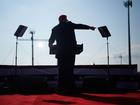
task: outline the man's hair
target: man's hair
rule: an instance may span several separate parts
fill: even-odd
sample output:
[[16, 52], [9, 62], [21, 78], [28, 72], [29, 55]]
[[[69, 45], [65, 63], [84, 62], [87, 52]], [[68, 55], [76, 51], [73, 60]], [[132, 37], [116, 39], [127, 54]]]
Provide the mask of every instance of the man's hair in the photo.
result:
[[67, 16], [65, 15], [60, 15], [59, 18], [59, 22], [67, 22], [68, 20], [67, 21]]

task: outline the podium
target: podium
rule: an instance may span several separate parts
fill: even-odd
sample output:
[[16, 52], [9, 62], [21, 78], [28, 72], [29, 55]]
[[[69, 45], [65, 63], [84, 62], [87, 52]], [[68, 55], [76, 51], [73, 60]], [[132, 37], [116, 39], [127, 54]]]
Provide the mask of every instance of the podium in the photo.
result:
[[[76, 54], [80, 54], [83, 50], [83, 44], [77, 44], [75, 49], [74, 52]], [[57, 54], [57, 45], [52, 45], [54, 46], [50, 47], [50, 52], [48, 53], [52, 54], [50, 55]]]

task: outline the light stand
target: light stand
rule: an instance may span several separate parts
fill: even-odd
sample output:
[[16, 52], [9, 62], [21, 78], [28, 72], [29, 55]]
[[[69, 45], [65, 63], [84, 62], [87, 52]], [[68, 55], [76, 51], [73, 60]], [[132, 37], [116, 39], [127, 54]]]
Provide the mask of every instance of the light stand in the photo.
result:
[[31, 36], [32, 48], [32, 66], [34, 66], [34, 34], [35, 32], [34, 31], [30, 31]]
[[108, 39], [111, 35], [107, 27], [105, 26], [100, 26], [102, 27], [98, 27], [98, 29], [103, 38], [106, 38], [107, 40], [107, 63], [109, 66], [109, 44]]
[[18, 44], [18, 37], [16, 37], [16, 49], [15, 62], [15, 66], [17, 66], [17, 56]]
[[107, 41], [107, 63], [109, 66], [109, 46], [108, 37], [106, 37]]
[[128, 49], [129, 61], [129, 65], [131, 65], [131, 43], [130, 30], [130, 7], [132, 7], [132, 0], [126, 0], [128, 1], [124, 2], [124, 5], [127, 9], [128, 7]]
[[35, 31], [30, 31], [31, 37], [31, 39], [19, 39], [19, 37], [22, 37], [25, 32], [26, 31], [28, 27], [23, 25], [19, 25], [19, 26], [14, 35], [15, 37], [16, 35], [16, 48], [15, 61], [15, 66], [19, 65], [18, 64], [18, 41], [31, 41], [32, 45], [31, 43], [32, 51], [32, 66], [34, 66], [34, 41], [48, 41], [48, 39], [34, 39], [34, 37]]
[[16, 49], [15, 62], [15, 66], [17, 66], [18, 62], [17, 63], [18, 58], [17, 60], [18, 56], [17, 57], [18, 50], [18, 37], [22, 37], [26, 30], [27, 30], [27, 26], [21, 25], [20, 24], [14, 35], [15, 37], [16, 35]]
[[110, 75], [109, 68], [109, 46], [108, 37], [112, 36], [111, 35], [107, 27], [105, 26], [100, 26], [102, 27], [98, 27], [98, 29], [103, 38], [106, 38], [107, 40], [107, 60], [108, 70], [107, 68], [108, 72], [108, 77]]

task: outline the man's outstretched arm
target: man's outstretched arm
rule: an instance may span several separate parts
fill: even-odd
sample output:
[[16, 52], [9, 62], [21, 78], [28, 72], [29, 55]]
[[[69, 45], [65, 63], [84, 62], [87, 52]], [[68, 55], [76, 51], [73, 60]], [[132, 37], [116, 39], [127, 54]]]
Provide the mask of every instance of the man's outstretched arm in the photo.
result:
[[96, 27], [83, 24], [78, 24], [72, 23], [74, 27], [74, 29], [88, 29], [95, 30], [96, 28]]

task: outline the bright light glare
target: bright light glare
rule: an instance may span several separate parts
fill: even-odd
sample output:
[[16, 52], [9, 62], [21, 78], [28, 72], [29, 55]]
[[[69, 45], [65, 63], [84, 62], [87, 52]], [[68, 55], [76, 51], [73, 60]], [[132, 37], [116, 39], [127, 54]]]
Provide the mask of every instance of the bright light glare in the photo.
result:
[[37, 45], [38, 48], [43, 48], [44, 46], [45, 45], [41, 42], [38, 42]]

